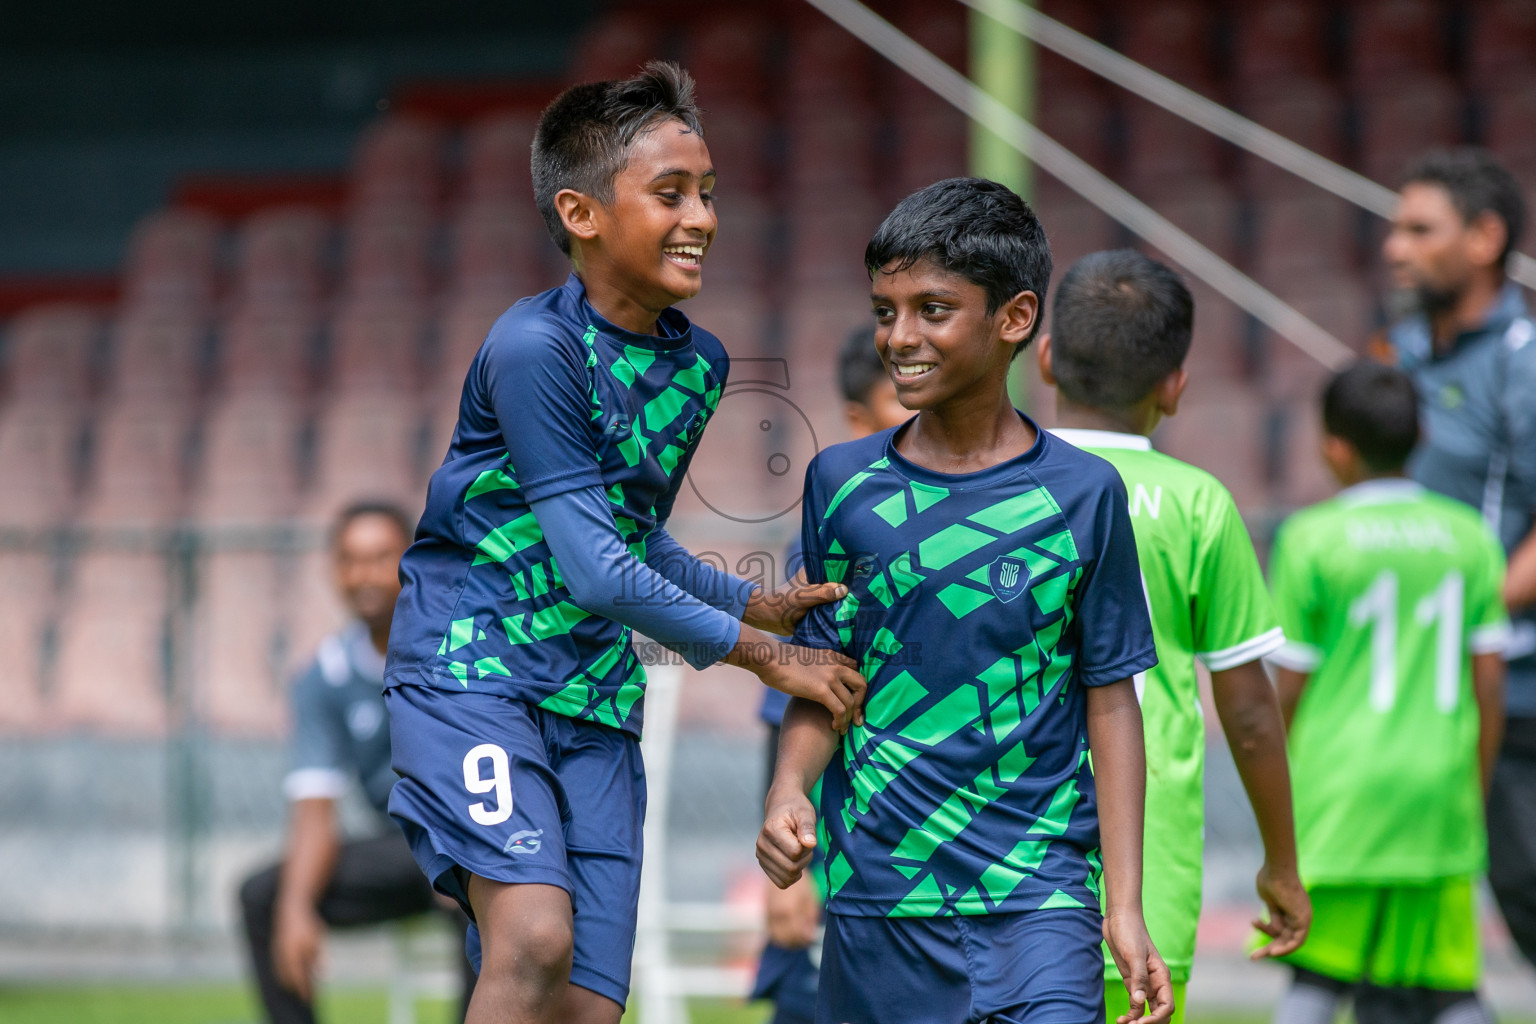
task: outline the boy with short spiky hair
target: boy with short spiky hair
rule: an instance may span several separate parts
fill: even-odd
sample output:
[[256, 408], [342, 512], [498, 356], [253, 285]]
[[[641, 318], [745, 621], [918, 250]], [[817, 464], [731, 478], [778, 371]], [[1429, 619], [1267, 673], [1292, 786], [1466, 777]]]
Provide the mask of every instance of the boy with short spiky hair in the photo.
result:
[[[1267, 956], [1292, 952], [1305, 937], [1310, 911], [1297, 871], [1283, 722], [1260, 659], [1284, 643], [1249, 537], [1229, 492], [1211, 474], [1152, 450], [1150, 435], [1164, 416], [1174, 416], [1188, 377], [1183, 367], [1192, 336], [1193, 300], [1175, 271], [1133, 250], [1091, 253], [1069, 269], [1056, 290], [1051, 332], [1040, 341], [1039, 364], [1043, 380], [1057, 387], [1058, 437], [1110, 461], [1131, 493], [1130, 510], [1160, 663], [1135, 681], [1149, 737], [1145, 877], [1153, 882], [1144, 898], [1150, 932], [1169, 966], [1181, 1015], [1194, 953], [1202, 886], [1204, 732], [1195, 667], [1196, 658], [1210, 670], [1215, 701], [1231, 751], [1255, 812], [1266, 853], [1257, 888], [1269, 911]], [[1109, 1020], [1125, 1009], [1124, 990], [1114, 960], [1104, 957]]]
[[1324, 458], [1344, 489], [1334, 498], [1297, 513], [1281, 527], [1271, 559], [1272, 587], [1288, 644], [1271, 655], [1289, 738], [1302, 869], [1315, 912], [1310, 941], [1289, 957], [1296, 978], [1276, 1014], [1277, 1024], [1331, 1024], [1339, 997], [1353, 990], [1356, 1016], [1362, 1023], [1486, 1024], [1492, 1019], [1476, 994], [1480, 973], [1474, 879], [1486, 867], [1485, 796], [1503, 731], [1503, 655], [1509, 627], [1501, 596], [1503, 550], [1473, 508], [1427, 490], [1406, 477], [1404, 467], [1419, 437], [1419, 405], [1410, 378], [1394, 368], [1362, 362], [1338, 374], [1323, 392]]
[[809, 577], [848, 585], [848, 597], [807, 614], [796, 639], [856, 658], [871, 683], [865, 721], [840, 740], [830, 718], [809, 701], [790, 702], [758, 847], [758, 859], [777, 886], [792, 884], [812, 858], [819, 818], [807, 795], [818, 778], [828, 900], [817, 1021], [1032, 1022], [1099, 1024], [1103, 1013], [1101, 942], [1106, 937], [1134, 995], [1126, 1020], [1166, 1021], [1173, 1005], [1166, 969], [1148, 937], [1140, 911], [1143, 739], [1131, 677], [1156, 663], [1123, 487], [1110, 465], [1046, 434], [1013, 408], [1005, 391], [1010, 362], [1034, 335], [1052, 264], [1044, 231], [1027, 204], [1001, 184], [977, 179], [950, 179], [913, 193], [888, 216], [866, 249], [878, 348], [903, 405], [918, 414], [906, 424], [821, 452], [807, 471], [802, 538]]
[[554, 240], [572, 261], [573, 273], [563, 286], [519, 302], [498, 320], [468, 371], [452, 447], [431, 483], [416, 542], [405, 555], [386, 674], [395, 770], [401, 775], [389, 805], [436, 888], [459, 901], [475, 921], [470, 952], [481, 974], [467, 1018], [470, 1024], [617, 1024], [626, 999], [636, 920], [645, 787], [638, 743], [645, 675], [629, 640], [636, 629], [700, 667], [721, 659], [756, 672], [768, 686], [825, 703], [841, 727], [856, 716], [864, 683], [844, 658], [785, 658], [759, 628], [788, 632], [810, 604], [840, 596], [841, 587], [791, 588], [773, 595], [692, 559], [666, 532], [665, 523], [696, 445], [726, 383], [727, 359], [719, 340], [692, 325], [672, 304], [696, 294], [717, 225], [711, 192], [715, 178], [688, 76], [673, 64], [651, 64], [631, 80], [573, 86], [543, 112], [533, 146], [534, 197]]

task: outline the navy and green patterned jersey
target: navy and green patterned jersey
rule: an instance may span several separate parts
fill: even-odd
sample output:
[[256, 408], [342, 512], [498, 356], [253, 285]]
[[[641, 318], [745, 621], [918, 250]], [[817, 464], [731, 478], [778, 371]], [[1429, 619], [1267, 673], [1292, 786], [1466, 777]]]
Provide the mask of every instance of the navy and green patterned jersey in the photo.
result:
[[631, 645], [630, 628], [574, 604], [530, 504], [580, 489], [602, 486], [625, 546], [643, 562], [648, 541], [664, 538], [663, 525], [700, 435], [719, 401], [727, 377], [728, 359], [719, 341], [672, 308], [661, 314], [657, 336], [639, 335], [606, 322], [588, 303], [582, 282], [572, 275], [564, 285], [518, 302], [496, 322], [468, 370], [451, 449], [431, 480], [416, 539], [401, 562], [402, 589], [391, 633], [385, 686], [414, 685], [501, 695], [639, 734], [645, 673]]
[[864, 726], [851, 728], [824, 776], [820, 805], [830, 912], [860, 916], [941, 916], [1097, 905], [1100, 862], [1095, 790], [1088, 754], [1085, 688], [1123, 680], [1156, 664], [1156, 657], [1124, 487], [1112, 466], [1043, 432], [1025, 454], [986, 470], [957, 476], [933, 472], [904, 459], [894, 448], [901, 427], [823, 451], [808, 469], [803, 527], [807, 571], [813, 581], [842, 581], [851, 589], [844, 601], [812, 610], [796, 633], [799, 643], [841, 651], [856, 660], [869, 683]]

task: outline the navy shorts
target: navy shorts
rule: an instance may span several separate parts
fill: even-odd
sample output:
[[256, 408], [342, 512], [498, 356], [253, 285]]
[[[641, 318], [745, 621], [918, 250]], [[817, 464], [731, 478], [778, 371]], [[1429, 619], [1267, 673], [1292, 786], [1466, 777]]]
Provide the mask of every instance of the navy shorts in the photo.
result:
[[[401, 777], [392, 790], [388, 811], [403, 829], [419, 865], [438, 890], [458, 901], [473, 918], [466, 889], [469, 872], [497, 882], [549, 884], [570, 892], [573, 907], [574, 945], [571, 982], [624, 1004], [627, 998], [636, 927], [646, 789], [639, 742], [629, 734], [548, 711], [521, 701], [475, 692], [458, 693], [405, 685], [386, 691], [394, 768]], [[472, 927], [466, 952], [479, 971], [479, 933]]]
[[1104, 989], [1100, 915], [1096, 910], [1077, 908], [1026, 911], [992, 915], [927, 918], [859, 917], [827, 914], [816, 1021], [825, 1024], [1103, 1024]]

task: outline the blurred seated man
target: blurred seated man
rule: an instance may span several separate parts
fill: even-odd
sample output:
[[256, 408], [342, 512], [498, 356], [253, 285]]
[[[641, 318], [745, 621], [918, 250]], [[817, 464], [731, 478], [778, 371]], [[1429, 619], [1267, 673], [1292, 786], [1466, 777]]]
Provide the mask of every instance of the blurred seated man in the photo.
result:
[[[315, 980], [327, 928], [374, 924], [441, 910], [455, 914], [461, 931], [468, 924], [456, 910], [446, 911], [416, 865], [403, 834], [385, 813], [396, 776], [391, 767], [390, 734], [382, 692], [385, 652], [395, 602], [400, 590], [397, 565], [411, 538], [410, 523], [400, 509], [385, 504], [357, 504], [340, 514], [331, 534], [336, 586], [353, 619], [345, 628], [323, 640], [313, 661], [292, 686], [292, 768], [283, 785], [292, 809], [284, 858], [244, 881], [239, 894], [250, 953], [266, 1014], [273, 1024], [307, 1024], [314, 1021]], [[372, 838], [344, 839], [338, 826], [337, 803], [356, 782], [380, 817], [380, 829]], [[475, 977], [465, 961], [462, 1016]]]

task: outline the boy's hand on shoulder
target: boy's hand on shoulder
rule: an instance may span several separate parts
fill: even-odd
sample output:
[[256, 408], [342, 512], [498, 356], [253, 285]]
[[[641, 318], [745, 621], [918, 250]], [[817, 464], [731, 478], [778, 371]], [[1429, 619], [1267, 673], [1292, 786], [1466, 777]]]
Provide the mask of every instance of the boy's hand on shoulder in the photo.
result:
[[1104, 918], [1103, 935], [1129, 994], [1130, 1015], [1118, 1018], [1118, 1024], [1166, 1024], [1174, 1012], [1173, 989], [1170, 972], [1151, 941], [1141, 913], [1113, 913]]
[[782, 590], [771, 590], [761, 585], [756, 588], [748, 602], [743, 617], [746, 624], [776, 635], [790, 636], [810, 609], [822, 604], [838, 601], [847, 595], [847, 587], [839, 583], [812, 584], [807, 582], [803, 571], [797, 573], [790, 585]]
[[781, 793], [776, 789], [769, 794], [765, 820], [756, 844], [757, 859], [768, 878], [780, 889], [786, 889], [800, 878], [810, 862], [816, 842], [816, 811], [807, 796], [792, 789]]
[[1296, 951], [1306, 940], [1312, 917], [1310, 899], [1295, 869], [1274, 869], [1266, 863], [1259, 871], [1256, 882], [1257, 893], [1268, 909], [1268, 920], [1255, 919], [1252, 925], [1272, 940], [1250, 954], [1250, 960], [1281, 957]]

